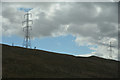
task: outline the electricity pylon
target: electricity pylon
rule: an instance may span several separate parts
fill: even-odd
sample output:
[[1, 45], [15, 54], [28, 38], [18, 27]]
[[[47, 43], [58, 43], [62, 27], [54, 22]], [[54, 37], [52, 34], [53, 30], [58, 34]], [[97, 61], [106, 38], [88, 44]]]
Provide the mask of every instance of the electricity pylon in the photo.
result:
[[111, 45], [113, 44], [110, 42], [109, 47], [109, 52], [110, 50], [109, 57], [112, 58], [112, 54], [113, 52], [112, 47], [115, 47]]
[[32, 30], [32, 26], [30, 26], [30, 22], [32, 22], [33, 25], [33, 21], [28, 19], [30, 18], [28, 17], [32, 17], [32, 14], [28, 12], [24, 15], [24, 17], [26, 20], [22, 22], [22, 25], [26, 25], [25, 26], [23, 29], [23, 30], [25, 33], [24, 41], [23, 42], [23, 46], [27, 47], [26, 48], [30, 47], [31, 48], [30, 34], [30, 30]]

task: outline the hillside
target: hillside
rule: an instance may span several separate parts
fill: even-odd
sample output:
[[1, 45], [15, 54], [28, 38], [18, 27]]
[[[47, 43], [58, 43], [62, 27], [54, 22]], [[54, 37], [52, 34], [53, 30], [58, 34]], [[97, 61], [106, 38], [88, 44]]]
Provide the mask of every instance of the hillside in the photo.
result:
[[77, 57], [70, 55], [61, 54], [49, 52], [41, 50], [28, 49], [20, 47], [11, 46], [5, 45], [2, 44], [2, 77], [5, 78], [117, 78], [118, 76], [118, 61], [110, 60], [105, 59], [94, 56], [88, 57]]

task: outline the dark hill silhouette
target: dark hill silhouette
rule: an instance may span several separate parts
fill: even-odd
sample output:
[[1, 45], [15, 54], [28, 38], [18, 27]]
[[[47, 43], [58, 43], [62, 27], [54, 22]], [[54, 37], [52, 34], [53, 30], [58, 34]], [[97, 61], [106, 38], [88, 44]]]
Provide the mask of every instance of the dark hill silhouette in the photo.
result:
[[9, 46], [4, 44], [0, 44], [2, 45], [2, 77], [5, 78], [117, 78], [118, 76], [118, 63], [120, 62], [113, 60], [109, 60], [101, 58], [95, 56], [87, 57], [76, 57], [71, 55], [61, 54], [46, 51], [34, 49], [28, 49], [20, 47], [14, 46]]

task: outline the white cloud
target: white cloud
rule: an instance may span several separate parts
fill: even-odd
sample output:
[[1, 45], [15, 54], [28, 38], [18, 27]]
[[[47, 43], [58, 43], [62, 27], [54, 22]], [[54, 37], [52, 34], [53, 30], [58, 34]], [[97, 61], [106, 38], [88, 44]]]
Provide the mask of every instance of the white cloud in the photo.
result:
[[75, 55], [78, 56], [85, 57], [89, 57], [94, 55], [94, 53], [90, 53], [92, 54], [85, 54]]

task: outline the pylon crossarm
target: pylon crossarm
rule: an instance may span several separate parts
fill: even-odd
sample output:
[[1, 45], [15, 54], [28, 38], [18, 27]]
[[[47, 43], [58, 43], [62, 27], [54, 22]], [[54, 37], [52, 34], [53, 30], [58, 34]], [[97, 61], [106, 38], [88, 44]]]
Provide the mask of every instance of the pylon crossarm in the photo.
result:
[[25, 19], [27, 15], [28, 17], [29, 13], [28, 13], [24, 15], [24, 17]]
[[26, 24], [24, 23], [28, 21], [24, 21], [23, 20], [22, 25]]
[[28, 27], [25, 27], [24, 27], [23, 30], [24, 31], [26, 30], [24, 29]]

